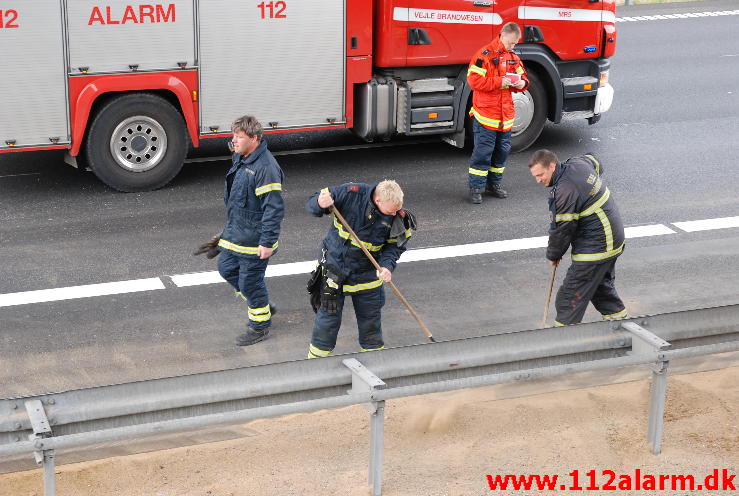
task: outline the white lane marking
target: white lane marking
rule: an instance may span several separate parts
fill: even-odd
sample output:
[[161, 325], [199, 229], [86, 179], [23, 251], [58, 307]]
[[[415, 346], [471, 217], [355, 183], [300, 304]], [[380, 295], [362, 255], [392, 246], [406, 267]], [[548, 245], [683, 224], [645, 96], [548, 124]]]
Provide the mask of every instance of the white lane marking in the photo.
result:
[[[174, 284], [179, 287], [185, 287], [225, 282], [217, 271], [204, 272], [174, 275], [170, 277]], [[265, 277], [275, 277], [309, 273], [316, 267], [316, 261], [298, 262], [272, 265], [268, 265]]]
[[[0, 294], [0, 307], [118, 294], [155, 290], [166, 289], [160, 278], [143, 279], [11, 293]], [[401, 263], [514, 251], [546, 247], [548, 238], [544, 236], [527, 238], [410, 250], [404, 253], [398, 263]], [[687, 232], [735, 227], [739, 227], [739, 217], [722, 218], [672, 223], [673, 225]], [[225, 282], [216, 271], [173, 275], [169, 277], [177, 287], [185, 287]], [[266, 277], [275, 277], [304, 274], [311, 272], [315, 266], [315, 260], [272, 265], [267, 268]], [[672, 234], [676, 234], [674, 230], [662, 224], [626, 227], [625, 234], [627, 239]]]
[[682, 230], [688, 232], [693, 232], [706, 230], [721, 229], [739, 227], [739, 216], [734, 217], [727, 217], [692, 221], [678, 222], [674, 222], [671, 224]]
[[[399, 259], [399, 263], [403, 263], [497, 253], [547, 247], [548, 236], [535, 237], [457, 245], [407, 250]], [[195, 273], [170, 276], [175, 285], [183, 287], [224, 282], [217, 271]], [[302, 274], [310, 273], [315, 266], [315, 261], [300, 262], [268, 266], [266, 277]], [[625, 229], [626, 238], [632, 238], [672, 234], [677, 233], [665, 225], [657, 224], [641, 226], [629, 227]]]
[[411, 262], [444, 258], [448, 258], [495, 253], [545, 247], [547, 244], [548, 237], [547, 236], [535, 237], [468, 244], [464, 245], [448, 246], [411, 250], [406, 251], [399, 260], [399, 263]]
[[729, 11], [716, 11], [693, 13], [664, 14], [660, 15], [637, 16], [625, 17], [620, 17], [615, 20], [617, 22], [644, 21], [670, 19], [676, 19], [695, 18], [713, 16], [720, 16], [739, 15], [739, 10], [733, 10]]
[[177, 287], [185, 287], [218, 283], [226, 281], [220, 276], [219, 271], [206, 271], [208, 272], [189, 273], [169, 276], [170, 278]]
[[653, 236], [671, 234], [675, 234], [675, 231], [664, 225], [660, 224], [650, 225], [628, 227], [625, 228], [625, 234], [626, 238], [631, 239], [635, 238]]
[[4, 294], [0, 294], [0, 307], [19, 305], [34, 303], [57, 301], [90, 297], [166, 289], [160, 278], [141, 279], [95, 284], [58, 288]]
[[[547, 236], [538, 237], [450, 246], [418, 249], [406, 251], [397, 262], [403, 263], [428, 260], [494, 253], [544, 247], [547, 245]], [[203, 272], [169, 276], [177, 287], [184, 287], [224, 282], [217, 271]], [[272, 277], [310, 273], [315, 268], [316, 260], [274, 265], [268, 266], [265, 277]]]

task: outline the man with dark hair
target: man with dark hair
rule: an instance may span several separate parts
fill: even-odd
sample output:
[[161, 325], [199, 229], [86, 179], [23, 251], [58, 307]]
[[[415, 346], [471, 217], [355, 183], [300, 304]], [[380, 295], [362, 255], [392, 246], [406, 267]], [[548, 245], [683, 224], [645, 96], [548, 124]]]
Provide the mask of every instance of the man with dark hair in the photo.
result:
[[280, 167], [268, 149], [266, 141], [262, 139], [262, 126], [254, 116], [244, 116], [235, 120], [232, 126], [233, 140], [232, 166], [226, 174], [223, 198], [227, 208], [227, 220], [223, 232], [201, 247], [195, 254], [206, 253], [210, 259], [220, 251], [218, 269], [221, 276], [234, 287], [237, 295], [246, 302], [248, 319], [246, 331], [237, 337], [236, 344], [243, 347], [254, 344], [267, 338], [274, 308], [270, 303], [264, 277], [269, 258], [277, 251], [281, 222], [284, 216], [284, 205], [281, 193], [284, 175]]
[[468, 179], [472, 203], [479, 205], [482, 201], [482, 192], [486, 191], [496, 198], [506, 198], [508, 195], [501, 185], [506, 162], [511, 146], [511, 131], [515, 118], [515, 107], [513, 101], [512, 92], [524, 92], [528, 87], [529, 81], [520, 58], [512, 51], [522, 35], [517, 23], [509, 22], [502, 27], [498, 38], [483, 47], [472, 57], [467, 74], [467, 81], [473, 92], [473, 104], [470, 110], [470, 115], [473, 119], [474, 147], [468, 172]]
[[627, 311], [615, 288], [615, 264], [625, 245], [624, 227], [616, 203], [602, 179], [603, 167], [592, 153], [572, 158], [561, 164], [555, 153], [542, 148], [534, 153], [529, 162], [530, 171], [537, 183], [550, 187], [549, 206], [551, 221], [546, 257], [552, 266], [558, 266], [567, 249], [572, 246], [571, 258], [572, 263], [557, 294], [555, 302], [557, 313], [555, 325], [569, 325], [581, 322], [589, 301], [608, 320], [620, 319], [628, 317]]

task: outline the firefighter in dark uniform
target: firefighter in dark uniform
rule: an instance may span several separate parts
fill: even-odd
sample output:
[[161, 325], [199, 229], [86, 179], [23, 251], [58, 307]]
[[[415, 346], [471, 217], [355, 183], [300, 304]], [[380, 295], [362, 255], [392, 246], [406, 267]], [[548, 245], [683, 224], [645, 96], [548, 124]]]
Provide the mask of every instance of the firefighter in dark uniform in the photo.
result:
[[248, 321], [246, 331], [237, 337], [236, 344], [244, 347], [267, 339], [274, 309], [270, 304], [264, 277], [270, 257], [277, 252], [281, 221], [284, 216], [284, 205], [281, 192], [284, 175], [279, 165], [267, 148], [267, 143], [262, 138], [262, 126], [253, 116], [243, 116], [233, 123], [233, 146], [232, 165], [226, 175], [223, 198], [227, 208], [227, 220], [222, 234], [213, 238], [194, 253], [208, 253], [209, 259], [219, 252], [218, 269], [221, 276], [234, 287], [238, 296], [246, 302]]
[[550, 150], [538, 150], [532, 156], [529, 163], [530, 171], [537, 182], [551, 188], [549, 203], [551, 222], [546, 257], [552, 266], [557, 266], [570, 246], [572, 263], [557, 294], [555, 303], [557, 312], [555, 325], [568, 325], [581, 322], [590, 301], [606, 320], [628, 318], [627, 311], [615, 288], [615, 264], [625, 245], [624, 227], [616, 203], [602, 178], [603, 168], [600, 162], [591, 154], [571, 158], [562, 164]]
[[329, 213], [332, 205], [336, 207], [381, 267], [381, 271], [377, 271], [338, 219], [334, 216], [332, 225], [322, 243], [319, 264], [309, 284], [309, 289], [315, 297], [312, 301], [316, 315], [308, 356], [309, 358], [326, 357], [333, 353], [341, 323], [345, 297], [351, 295], [356, 317], [359, 334], [359, 343], [363, 351], [382, 349], [384, 345], [381, 324], [381, 310], [385, 302], [383, 282], [388, 282], [399, 258], [406, 249], [406, 243], [415, 228], [415, 221], [411, 213], [402, 209], [403, 193], [397, 182], [385, 180], [376, 185], [352, 183], [326, 188], [312, 195], [306, 203], [307, 212], [319, 217]]

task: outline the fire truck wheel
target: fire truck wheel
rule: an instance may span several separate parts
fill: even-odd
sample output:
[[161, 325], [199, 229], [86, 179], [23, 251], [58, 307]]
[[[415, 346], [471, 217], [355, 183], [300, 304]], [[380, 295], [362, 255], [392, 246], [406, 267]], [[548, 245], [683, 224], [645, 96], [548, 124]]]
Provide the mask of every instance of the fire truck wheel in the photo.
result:
[[530, 84], [526, 91], [513, 93], [516, 115], [511, 137], [512, 141], [511, 152], [517, 152], [524, 150], [532, 145], [541, 133], [547, 118], [547, 105], [546, 92], [539, 77], [533, 71], [528, 73]]
[[101, 108], [91, 124], [86, 144], [86, 154], [90, 167], [99, 179], [113, 188], [125, 192], [134, 192], [152, 190], [162, 187], [174, 178], [181, 169], [187, 150], [187, 137], [183, 118], [174, 106], [161, 97], [149, 94], [129, 94], [112, 99]]

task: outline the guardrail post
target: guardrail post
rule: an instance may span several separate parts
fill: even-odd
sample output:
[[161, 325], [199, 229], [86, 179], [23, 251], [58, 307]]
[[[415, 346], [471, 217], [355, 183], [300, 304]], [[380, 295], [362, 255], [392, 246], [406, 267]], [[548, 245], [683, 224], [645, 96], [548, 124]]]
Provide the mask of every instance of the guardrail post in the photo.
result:
[[[29, 435], [29, 440], [34, 441], [52, 436], [51, 428], [42, 403], [39, 399], [25, 401], [25, 406], [34, 434]], [[42, 465], [44, 474], [43, 478], [44, 482], [44, 492], [45, 496], [56, 496], [55, 483], [55, 454], [54, 450], [41, 450], [33, 452], [37, 465]]]
[[668, 361], [662, 361], [652, 365], [652, 378], [650, 390], [649, 415], [648, 430], [647, 437], [648, 443], [652, 445], [652, 453], [656, 455], [661, 452], [661, 444], [666, 397], [667, 385], [667, 373]]
[[373, 496], [381, 496], [382, 467], [384, 444], [384, 407], [385, 401], [379, 401], [369, 404], [374, 408], [374, 412], [370, 412], [370, 461], [368, 473], [368, 484], [373, 487]]
[[[648, 423], [647, 442], [651, 445], [653, 454], [660, 455], [667, 386], [667, 370], [669, 362], [660, 351], [669, 347], [670, 343], [640, 326], [635, 322], [621, 322], [620, 327], [628, 331], [632, 338], [632, 349], [630, 354], [637, 355], [650, 356], [654, 358], [654, 363], [649, 365], [652, 370], [652, 378], [650, 388], [649, 412]], [[645, 326], [647, 321], [642, 322]]]
[[[370, 456], [368, 472], [368, 483], [372, 488], [372, 496], [381, 496], [382, 468], [384, 441], [384, 414], [385, 400], [366, 402], [365, 407], [370, 415]], [[352, 388], [348, 394], [370, 393], [370, 398], [373, 391], [386, 388], [387, 384], [365, 367], [357, 360], [353, 358], [344, 360], [341, 362], [352, 371]]]

